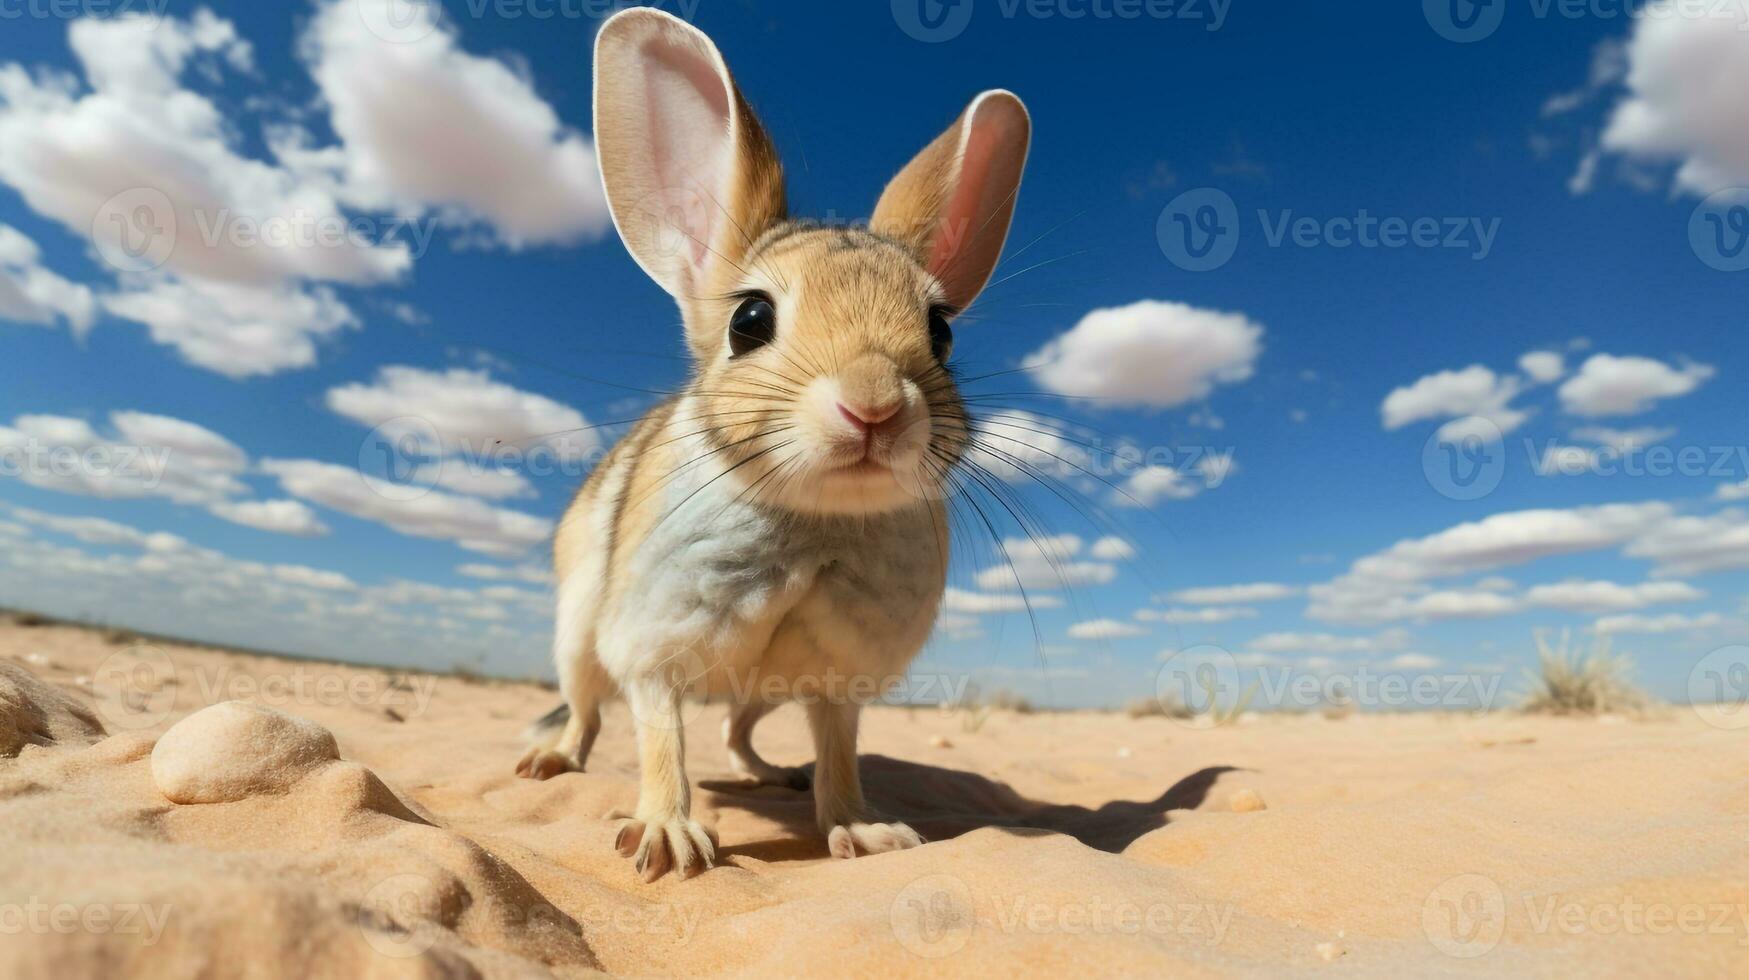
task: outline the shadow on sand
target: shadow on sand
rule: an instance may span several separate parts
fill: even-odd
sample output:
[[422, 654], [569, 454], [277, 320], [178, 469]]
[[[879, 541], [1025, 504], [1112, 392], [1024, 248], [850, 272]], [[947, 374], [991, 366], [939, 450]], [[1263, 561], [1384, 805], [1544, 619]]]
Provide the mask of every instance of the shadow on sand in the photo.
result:
[[[1099, 850], [1117, 854], [1142, 835], [1166, 825], [1169, 810], [1197, 808], [1221, 776], [1239, 769], [1231, 766], [1208, 767], [1182, 777], [1152, 801], [1115, 800], [1094, 808], [1028, 800], [1006, 785], [972, 773], [868, 754], [860, 758], [865, 797], [880, 811], [915, 828], [926, 840], [943, 840], [989, 826], [1063, 833]], [[706, 780], [698, 785], [708, 796], [702, 802], [715, 808], [738, 808], [782, 824], [789, 834], [782, 838], [726, 847], [720, 853], [771, 861], [813, 859], [827, 855], [814, 823], [812, 792], [769, 786], [751, 787], [737, 782]]]

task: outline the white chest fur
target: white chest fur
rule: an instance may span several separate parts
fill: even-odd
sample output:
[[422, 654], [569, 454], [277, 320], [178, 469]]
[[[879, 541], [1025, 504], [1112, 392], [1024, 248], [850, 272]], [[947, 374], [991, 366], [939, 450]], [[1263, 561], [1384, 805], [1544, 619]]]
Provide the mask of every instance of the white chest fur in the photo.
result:
[[622, 680], [651, 665], [683, 657], [711, 694], [745, 696], [752, 684], [768, 694], [780, 694], [788, 683], [839, 683], [846, 677], [895, 678], [927, 640], [942, 595], [947, 557], [939, 516], [924, 505], [870, 517], [812, 517], [774, 511], [739, 500], [741, 487], [707, 472], [672, 481], [664, 516], [635, 552], [596, 633], [597, 654], [609, 673]]

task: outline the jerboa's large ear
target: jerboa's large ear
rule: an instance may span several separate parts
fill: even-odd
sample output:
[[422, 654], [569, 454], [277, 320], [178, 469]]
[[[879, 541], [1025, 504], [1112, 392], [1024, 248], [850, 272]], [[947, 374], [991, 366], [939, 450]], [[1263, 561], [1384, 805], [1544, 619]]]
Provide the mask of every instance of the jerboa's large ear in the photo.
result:
[[870, 229], [897, 238], [911, 246], [924, 266], [943, 283], [949, 304], [965, 309], [986, 284], [996, 264], [1009, 228], [1030, 141], [1030, 120], [1024, 105], [1010, 92], [992, 89], [977, 96], [954, 124], [917, 155], [886, 187], [871, 218]]
[[781, 167], [765, 132], [737, 90], [718, 50], [702, 32], [674, 16], [650, 8], [630, 8], [608, 19], [597, 33], [594, 66], [594, 113], [597, 154], [610, 209], [620, 235], [637, 263], [667, 292], [682, 299], [698, 295], [725, 262], [732, 269], [760, 233], [784, 217], [786, 208]]

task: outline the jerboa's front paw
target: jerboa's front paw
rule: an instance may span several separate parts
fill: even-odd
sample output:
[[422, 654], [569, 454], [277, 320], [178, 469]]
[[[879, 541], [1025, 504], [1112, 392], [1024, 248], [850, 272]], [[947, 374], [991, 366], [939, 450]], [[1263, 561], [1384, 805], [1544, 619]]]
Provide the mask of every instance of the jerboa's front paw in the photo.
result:
[[634, 866], [645, 882], [652, 882], [671, 870], [677, 870], [683, 879], [714, 865], [716, 842], [714, 836], [696, 821], [686, 817], [676, 816], [668, 818], [647, 820], [632, 817], [619, 832], [616, 845], [622, 856], [634, 858]]
[[853, 858], [860, 852], [864, 854], [874, 854], [907, 849], [919, 846], [924, 842], [918, 833], [905, 824], [897, 822], [881, 822], [878, 817], [862, 820], [848, 820], [833, 826], [826, 832], [829, 852], [836, 858]]

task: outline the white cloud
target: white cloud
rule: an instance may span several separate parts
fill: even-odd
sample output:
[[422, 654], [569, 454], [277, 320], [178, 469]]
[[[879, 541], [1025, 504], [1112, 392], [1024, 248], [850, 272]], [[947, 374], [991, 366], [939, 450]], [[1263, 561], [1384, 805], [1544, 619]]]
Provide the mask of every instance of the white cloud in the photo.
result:
[[1083, 546], [1082, 540], [1072, 533], [1038, 539], [1024, 538], [1004, 538], [1002, 549], [1009, 562], [979, 572], [975, 580], [979, 588], [989, 591], [1056, 589], [1109, 583], [1116, 578], [1117, 568], [1106, 562], [1075, 560]]
[[1203, 486], [1196, 479], [1185, 476], [1184, 472], [1174, 467], [1155, 464], [1139, 468], [1121, 485], [1121, 493], [1113, 493], [1113, 502], [1121, 506], [1142, 507], [1151, 507], [1165, 501], [1188, 499], [1202, 492]]
[[1620, 357], [1607, 354], [1596, 354], [1587, 359], [1576, 374], [1561, 385], [1558, 391], [1563, 406], [1569, 413], [1589, 417], [1632, 415], [1648, 411], [1657, 400], [1687, 395], [1715, 374], [1711, 366], [1689, 363], [1677, 369], [1653, 359], [1635, 356]]
[[526, 564], [514, 566], [505, 566], [480, 563], [468, 563], [457, 567], [457, 573], [463, 576], [491, 581], [519, 581], [536, 584], [551, 584], [552, 574], [546, 566], [535, 564]]
[[1144, 621], [1161, 622], [1174, 625], [1211, 624], [1256, 617], [1259, 613], [1253, 608], [1236, 606], [1211, 606], [1193, 609], [1173, 608], [1162, 610], [1142, 609], [1135, 612], [1135, 618]]
[[969, 614], [1004, 613], [1025, 611], [1029, 609], [1052, 608], [1060, 606], [1062, 602], [1055, 596], [1011, 593], [1007, 594], [987, 594], [950, 587], [945, 592], [942, 607], [945, 611]]
[[352, 312], [329, 288], [284, 286], [261, 287], [147, 276], [134, 282], [133, 288], [103, 297], [103, 307], [109, 314], [143, 324], [154, 341], [175, 347], [189, 363], [238, 379], [312, 366], [317, 362], [318, 343], [360, 323]]
[[66, 322], [75, 335], [83, 336], [92, 327], [98, 305], [90, 289], [62, 278], [41, 265], [40, 252], [34, 242], [12, 227], [0, 223], [0, 320], [48, 327], [58, 320]]
[[1627, 48], [1627, 95], [1614, 109], [1600, 140], [1602, 149], [1636, 160], [1679, 162], [1675, 185], [1686, 191], [1703, 195], [1724, 187], [1749, 182], [1749, 102], [1741, 94], [1749, 89], [1749, 33], [1743, 30], [1742, 11], [1734, 4], [1704, 5], [1704, 12], [1681, 0], [1674, 7], [1667, 1], [1650, 4], [1633, 18], [1634, 26]]
[[378, 522], [408, 536], [450, 540], [467, 549], [503, 557], [518, 556], [549, 538], [553, 523], [543, 518], [491, 506], [481, 501], [433, 490], [408, 500], [405, 487], [385, 483], [349, 467], [309, 460], [264, 460], [260, 469], [276, 477], [286, 493], [364, 520]]
[[1226, 605], [1274, 601], [1289, 598], [1300, 594], [1303, 590], [1297, 586], [1271, 582], [1257, 582], [1220, 586], [1191, 588], [1172, 592], [1167, 596], [1171, 601], [1201, 605]]
[[1429, 670], [1437, 667], [1442, 663], [1439, 659], [1421, 653], [1407, 652], [1398, 655], [1384, 662], [1383, 666], [1389, 669], [1410, 670]]
[[1094, 309], [1069, 330], [1023, 360], [1023, 364], [1042, 387], [1057, 393], [1158, 407], [1171, 407], [1207, 397], [1217, 385], [1237, 383], [1250, 378], [1261, 349], [1262, 327], [1240, 314], [1201, 309], [1174, 302], [1142, 301], [1123, 307]]
[[1669, 614], [1653, 617], [1631, 614], [1603, 617], [1594, 624], [1593, 629], [1599, 633], [1647, 633], [1656, 634], [1706, 629], [1722, 625], [1726, 621], [1717, 613], [1706, 613], [1697, 615]]
[[406, 243], [376, 241], [356, 233], [321, 235], [323, 229], [349, 229], [348, 217], [330, 188], [241, 152], [242, 136], [213, 101], [183, 84], [197, 67], [210, 78], [250, 71], [251, 53], [229, 23], [202, 9], [188, 19], [124, 16], [75, 20], [67, 36], [89, 90], [73, 75], [0, 64], [0, 180], [16, 189], [32, 209], [91, 241], [123, 270], [122, 291], [102, 298], [106, 312], [146, 324], [155, 340], [173, 345], [192, 363], [238, 378], [312, 364], [315, 341], [355, 322], [352, 313], [329, 291], [307, 289], [309, 282], [368, 284], [397, 279], [412, 265]]
[[330, 0], [321, 4], [302, 41], [301, 53], [326, 103], [340, 146], [316, 150], [294, 144], [282, 146], [288, 159], [323, 168], [345, 199], [357, 206], [400, 213], [433, 210], [450, 220], [488, 223], [502, 240], [513, 245], [564, 242], [601, 233], [610, 224], [591, 142], [564, 125], [523, 74], [505, 62], [462, 52], [447, 25], [410, 24], [396, 42], [379, 37], [366, 22], [395, 16], [429, 18], [431, 8], [398, 0]]
[[1147, 630], [1132, 624], [1110, 619], [1100, 619], [1072, 624], [1067, 631], [1069, 638], [1099, 640], [1132, 637], [1146, 635]]
[[1137, 553], [1133, 545], [1124, 539], [1116, 536], [1107, 536], [1101, 538], [1094, 543], [1089, 550], [1090, 556], [1097, 559], [1112, 561], [1121, 561], [1134, 558]]
[[123, 546], [139, 548], [149, 552], [166, 552], [182, 550], [188, 543], [178, 536], [164, 532], [145, 532], [128, 525], [97, 517], [54, 515], [26, 508], [13, 507], [12, 516], [18, 521], [68, 536], [85, 543], [107, 546]]
[[298, 500], [271, 500], [227, 501], [214, 504], [209, 508], [214, 515], [237, 524], [275, 533], [306, 537], [322, 536], [329, 533], [329, 528], [321, 522], [314, 511]]
[[1565, 372], [1565, 363], [1563, 355], [1557, 351], [1531, 351], [1521, 356], [1518, 363], [1520, 368], [1532, 381], [1545, 384], [1559, 379]]
[[1500, 513], [1420, 538], [1403, 540], [1383, 551], [1356, 560], [1347, 573], [1330, 582], [1310, 587], [1309, 617], [1326, 621], [1356, 623], [1385, 622], [1402, 619], [1505, 614], [1517, 608], [1516, 601], [1484, 590], [1433, 590], [1430, 581], [1528, 563], [1539, 559], [1624, 545], [1667, 523], [1673, 513], [1667, 504], [1651, 502], [1559, 510], [1545, 509]]
[[1584, 426], [1573, 429], [1572, 436], [1577, 439], [1595, 443], [1618, 452], [1626, 452], [1642, 448], [1668, 439], [1676, 434], [1677, 430], [1672, 427], [1642, 427], [1623, 429], [1600, 426]]
[[1523, 597], [1529, 605], [1579, 613], [1597, 614], [1635, 610], [1658, 604], [1693, 601], [1706, 597], [1705, 593], [1685, 583], [1674, 581], [1658, 581], [1627, 585], [1606, 581], [1567, 580], [1562, 582], [1532, 587]]
[[1275, 632], [1262, 635], [1245, 645], [1248, 650], [1266, 654], [1306, 653], [1329, 654], [1363, 654], [1398, 649], [1408, 642], [1408, 634], [1400, 630], [1387, 630], [1377, 634], [1362, 636], [1354, 636], [1317, 632]]
[[1749, 479], [1739, 483], [1720, 485], [1715, 493], [1718, 499], [1728, 501], [1736, 501], [1749, 499]]
[[9, 427], [0, 425], [0, 446], [17, 465], [5, 468], [24, 482], [43, 489], [104, 498], [164, 497], [183, 504], [209, 504], [249, 492], [237, 478], [247, 467], [247, 457], [240, 448], [215, 432], [186, 420], [132, 411], [111, 412], [109, 434], [101, 433], [82, 418], [48, 415], [20, 415]]
[[1485, 366], [1478, 364], [1459, 370], [1448, 370], [1424, 376], [1410, 385], [1393, 389], [1380, 405], [1383, 424], [1387, 430], [1394, 430], [1416, 422], [1431, 419], [1456, 419], [1440, 430], [1441, 438], [1452, 442], [1464, 435], [1456, 427], [1472, 416], [1491, 421], [1504, 435], [1514, 431], [1528, 419], [1530, 413], [1512, 408], [1510, 404], [1524, 389], [1524, 380], [1512, 375], [1499, 376]]
[[[333, 388], [326, 394], [326, 404], [332, 411], [368, 427], [385, 426], [423, 443], [434, 438], [440, 445], [419, 447], [425, 453], [489, 459], [500, 446], [523, 453], [541, 446], [552, 450], [562, 461], [578, 461], [600, 446], [600, 437], [580, 412], [555, 400], [493, 380], [487, 371], [454, 368], [441, 372], [398, 365], [383, 367], [371, 384], [356, 383]], [[458, 491], [496, 497], [520, 495], [528, 485], [516, 474], [492, 467], [446, 465], [438, 481]]]
[[1646, 558], [1656, 563], [1654, 574], [1662, 576], [1693, 575], [1729, 569], [1749, 568], [1749, 516], [1740, 510], [1728, 509], [1712, 515], [1674, 517], [1660, 523], [1632, 543], [1624, 552], [1630, 556]]

